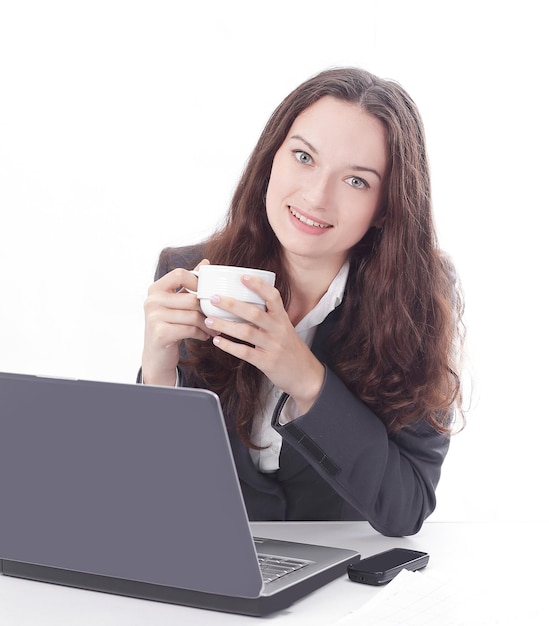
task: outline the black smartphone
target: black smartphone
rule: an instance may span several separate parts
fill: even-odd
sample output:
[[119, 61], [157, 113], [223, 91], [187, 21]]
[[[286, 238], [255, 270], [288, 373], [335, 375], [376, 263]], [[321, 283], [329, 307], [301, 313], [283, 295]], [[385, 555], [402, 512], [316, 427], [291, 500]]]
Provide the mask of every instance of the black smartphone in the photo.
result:
[[420, 569], [426, 566], [429, 560], [429, 556], [427, 553], [409, 549], [395, 548], [371, 556], [363, 559], [354, 564], [349, 565], [347, 569], [349, 577], [351, 581], [373, 585], [381, 585], [387, 583], [391, 580], [403, 569], [407, 569], [413, 571]]

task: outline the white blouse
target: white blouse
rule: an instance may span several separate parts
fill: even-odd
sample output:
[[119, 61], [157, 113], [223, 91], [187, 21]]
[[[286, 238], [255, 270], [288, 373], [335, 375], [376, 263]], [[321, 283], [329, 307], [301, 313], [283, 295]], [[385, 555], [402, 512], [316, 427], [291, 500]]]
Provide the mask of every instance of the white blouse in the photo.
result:
[[[277, 471], [279, 467], [279, 457], [282, 444], [282, 437], [271, 426], [272, 414], [283, 391], [277, 388], [265, 377], [263, 390], [264, 396], [264, 409], [254, 417], [251, 434], [251, 440], [255, 445], [262, 446], [262, 450], [250, 449], [250, 455], [255, 466], [259, 471], [267, 473]], [[335, 308], [341, 304], [347, 281], [349, 269], [348, 260], [341, 268], [326, 292], [315, 307], [296, 325], [295, 330], [304, 342], [311, 347], [317, 328]], [[285, 405], [279, 420], [281, 424], [287, 423], [297, 416], [296, 405], [290, 397]]]

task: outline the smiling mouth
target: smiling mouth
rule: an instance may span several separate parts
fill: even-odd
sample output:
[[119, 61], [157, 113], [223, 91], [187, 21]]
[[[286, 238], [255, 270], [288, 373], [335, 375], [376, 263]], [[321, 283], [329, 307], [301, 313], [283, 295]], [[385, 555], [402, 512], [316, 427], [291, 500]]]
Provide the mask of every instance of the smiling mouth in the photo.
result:
[[307, 225], [323, 229], [327, 229], [333, 226], [329, 224], [321, 224], [303, 216], [291, 207], [289, 207], [290, 213], [297, 219], [301, 222]]

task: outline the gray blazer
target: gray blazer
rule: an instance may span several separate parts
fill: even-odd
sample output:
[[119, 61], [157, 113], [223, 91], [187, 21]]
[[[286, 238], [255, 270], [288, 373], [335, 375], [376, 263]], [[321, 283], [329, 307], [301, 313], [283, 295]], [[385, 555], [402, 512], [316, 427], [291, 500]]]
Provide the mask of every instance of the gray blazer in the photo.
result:
[[[383, 422], [359, 399], [350, 391], [331, 369], [333, 358], [327, 347], [327, 337], [338, 321], [339, 314], [336, 308], [318, 328], [311, 348], [316, 357], [326, 366], [326, 376], [319, 398], [308, 412], [286, 425], [279, 424], [278, 417], [288, 396], [282, 395], [272, 418], [273, 427], [281, 434], [283, 441], [280, 457], [280, 469], [274, 474], [260, 473], [253, 464], [248, 449], [234, 433], [229, 434], [236, 467], [250, 520], [336, 520], [366, 520], [381, 533], [392, 536], [410, 535], [419, 531], [425, 519], [435, 508], [435, 489], [440, 477], [441, 467], [449, 446], [449, 438], [425, 424], [405, 428], [395, 435], [389, 435]], [[156, 273], [156, 279], [176, 267], [191, 269], [203, 258], [201, 246], [166, 249], [161, 256]], [[180, 368], [180, 385], [186, 386], [185, 371]]]

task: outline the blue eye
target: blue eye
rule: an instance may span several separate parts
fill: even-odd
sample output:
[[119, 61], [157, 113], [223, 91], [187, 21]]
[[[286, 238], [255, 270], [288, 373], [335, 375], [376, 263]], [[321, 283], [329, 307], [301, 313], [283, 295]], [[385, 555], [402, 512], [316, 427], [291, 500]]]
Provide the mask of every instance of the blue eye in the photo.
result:
[[346, 182], [352, 187], [358, 189], [368, 188], [369, 187], [368, 183], [364, 180], [358, 177], [353, 176], [346, 179]]
[[309, 164], [312, 162], [312, 158], [307, 152], [300, 150], [294, 150], [293, 152], [297, 161], [304, 164]]

